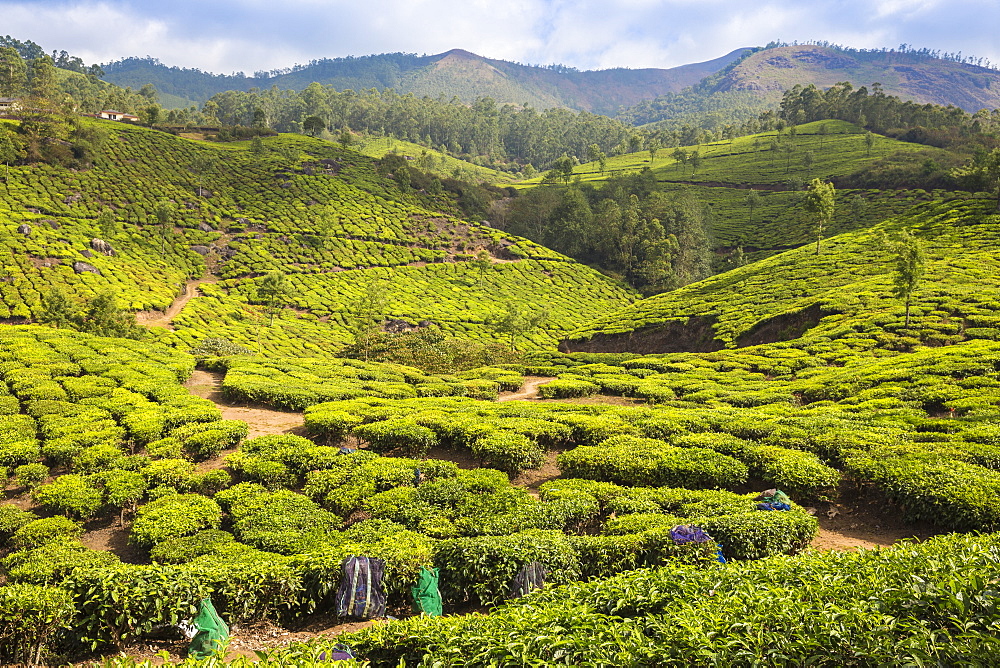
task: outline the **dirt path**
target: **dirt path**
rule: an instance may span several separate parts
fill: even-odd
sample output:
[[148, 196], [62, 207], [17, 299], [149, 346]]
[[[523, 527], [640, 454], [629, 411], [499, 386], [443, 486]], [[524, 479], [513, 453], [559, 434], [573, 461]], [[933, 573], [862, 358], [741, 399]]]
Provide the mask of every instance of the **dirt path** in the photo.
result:
[[249, 428], [248, 438], [272, 434], [286, 434], [291, 433], [300, 434], [304, 427], [303, 413], [299, 412], [286, 412], [240, 404], [228, 401], [222, 396], [221, 385], [224, 373], [195, 370], [184, 386], [195, 395], [208, 399], [217, 405], [222, 412], [222, 418], [229, 420], [241, 420], [247, 423]]
[[525, 381], [521, 388], [515, 392], [501, 392], [498, 397], [498, 401], [526, 400], [538, 398], [538, 387], [555, 379], [555, 377], [526, 376]]
[[841, 489], [841, 501], [822, 505], [814, 512], [819, 522], [819, 533], [810, 546], [819, 550], [850, 550], [862, 548], [886, 547], [905, 539], [924, 540], [942, 532], [930, 524], [904, 522], [900, 512], [880, 498], [860, 493], [855, 485], [848, 482]]
[[149, 327], [159, 326], [172, 330], [171, 322], [173, 318], [177, 316], [188, 302], [198, 294], [198, 286], [207, 283], [215, 283], [219, 280], [217, 276], [209, 275], [200, 279], [188, 281], [185, 285], [182, 294], [174, 300], [165, 312], [153, 311], [140, 312], [136, 314], [137, 322], [140, 326]]

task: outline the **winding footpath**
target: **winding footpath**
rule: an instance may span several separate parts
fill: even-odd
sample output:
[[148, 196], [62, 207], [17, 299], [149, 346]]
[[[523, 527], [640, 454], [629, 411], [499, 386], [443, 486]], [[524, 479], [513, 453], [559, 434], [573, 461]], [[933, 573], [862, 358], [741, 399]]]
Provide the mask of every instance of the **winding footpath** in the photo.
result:
[[515, 392], [502, 392], [498, 397], [497, 401], [508, 401], [538, 399], [538, 387], [556, 379], [553, 377], [531, 376], [526, 376], [525, 381], [521, 388]]
[[173, 330], [171, 322], [191, 299], [198, 295], [200, 285], [208, 283], [215, 283], [219, 280], [217, 276], [207, 274], [207, 276], [187, 282], [181, 295], [176, 298], [164, 312], [154, 311], [144, 311], [136, 314], [137, 324], [148, 328], [158, 326]]

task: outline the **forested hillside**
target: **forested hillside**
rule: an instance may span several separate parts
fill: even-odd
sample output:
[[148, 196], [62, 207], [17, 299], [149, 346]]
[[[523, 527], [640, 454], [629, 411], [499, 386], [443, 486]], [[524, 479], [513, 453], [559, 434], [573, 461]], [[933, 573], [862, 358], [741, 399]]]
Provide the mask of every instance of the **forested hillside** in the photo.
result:
[[458, 49], [428, 56], [399, 53], [315, 60], [305, 65], [254, 74], [215, 75], [198, 70], [169, 67], [154, 59], [128, 58], [103, 65], [105, 80], [120, 86], [139, 88], [150, 83], [160, 91], [195, 103], [203, 103], [216, 94], [228, 91], [248, 91], [252, 88], [301, 91], [315, 82], [339, 91], [393, 90], [400, 94], [459, 100], [469, 104], [480, 98], [489, 97], [501, 104], [529, 105], [539, 109], [560, 107], [611, 115], [619, 109], [666, 92], [676, 92], [697, 82], [727, 65], [742, 54], [742, 49], [710, 61], [666, 69], [617, 69], [583, 72], [560, 66], [532, 66], [487, 58]]

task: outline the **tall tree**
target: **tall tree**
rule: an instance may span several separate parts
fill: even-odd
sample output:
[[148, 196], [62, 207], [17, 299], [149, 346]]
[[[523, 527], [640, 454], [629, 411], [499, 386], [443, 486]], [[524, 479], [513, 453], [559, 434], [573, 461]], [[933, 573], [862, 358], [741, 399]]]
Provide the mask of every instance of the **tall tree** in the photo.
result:
[[118, 232], [118, 225], [113, 211], [109, 209], [104, 209], [98, 216], [97, 221], [98, 233], [102, 239], [106, 240], [113, 237]]
[[702, 163], [702, 158], [698, 150], [694, 150], [691, 154], [688, 159], [688, 161], [692, 168], [692, 177], [700, 167]]
[[829, 225], [832, 219], [835, 207], [835, 189], [832, 183], [822, 181], [818, 178], [814, 178], [809, 184], [803, 202], [803, 206], [808, 212], [816, 214], [816, 225], [815, 229], [817, 238], [816, 254], [820, 254], [824, 231]]
[[547, 310], [527, 311], [515, 301], [509, 300], [504, 302], [503, 310], [496, 313], [486, 321], [487, 326], [491, 328], [498, 336], [508, 337], [509, 344], [512, 351], [516, 350], [517, 339], [528, 334], [539, 328], [547, 321], [549, 314]]
[[19, 138], [12, 132], [8, 130], [6, 124], [0, 124], [0, 162], [3, 162], [5, 167], [5, 183], [9, 178], [9, 164], [26, 156], [25, 152], [21, 146]]
[[47, 293], [42, 296], [41, 301], [42, 310], [38, 317], [39, 322], [52, 325], [57, 328], [75, 328], [79, 326], [81, 317], [79, 306], [63, 292], [61, 288], [57, 286], [49, 289]]
[[293, 288], [287, 277], [282, 271], [274, 270], [264, 276], [258, 286], [257, 293], [257, 299], [267, 307], [269, 318], [269, 326], [273, 325], [274, 315], [286, 305], [292, 294]]
[[744, 199], [744, 201], [748, 207], [749, 211], [748, 226], [752, 225], [752, 218], [754, 209], [759, 207], [762, 202], [762, 197], [755, 189], [751, 188], [748, 192]]
[[688, 154], [683, 148], [678, 147], [673, 150], [672, 156], [675, 161], [675, 168], [679, 168], [687, 163], [688, 158]]
[[326, 124], [322, 118], [313, 114], [312, 116], [307, 116], [303, 121], [303, 130], [311, 136], [316, 136], [326, 128]]
[[872, 131], [868, 131], [864, 134], [863, 138], [866, 148], [866, 154], [869, 158], [871, 155], [871, 151], [875, 143], [876, 136]]
[[379, 332], [380, 323], [385, 319], [389, 296], [388, 287], [384, 281], [376, 280], [369, 280], [361, 286], [361, 293], [358, 298], [354, 299], [344, 313], [344, 317], [347, 328], [354, 338], [354, 346], [362, 351], [364, 360], [368, 362], [372, 346]]
[[27, 67], [17, 50], [12, 47], [2, 47], [0, 51], [0, 97], [17, 97], [23, 93], [27, 84]]
[[893, 289], [893, 295], [897, 298], [903, 299], [905, 304], [905, 326], [909, 328], [912, 295], [917, 288], [924, 272], [925, 260], [925, 254], [922, 243], [907, 230], [903, 230], [891, 247], [894, 253]]
[[655, 160], [657, 153], [661, 147], [660, 141], [656, 139], [650, 139], [647, 144], [647, 149], [649, 153], [650, 157], [650, 165], [652, 166]]
[[176, 213], [175, 205], [171, 202], [167, 201], [160, 201], [154, 210], [154, 214], [157, 220], [161, 243], [161, 255], [165, 255], [165, 251], [166, 241], [173, 229], [173, 219]]
[[34, 97], [44, 99], [49, 99], [54, 98], [58, 90], [57, 83], [57, 75], [56, 68], [52, 60], [48, 55], [32, 60], [31, 67], [30, 94]]
[[1000, 148], [995, 148], [991, 152], [979, 151], [968, 164], [952, 171], [952, 175], [959, 179], [967, 188], [989, 192], [995, 190], [997, 194], [997, 211], [1000, 212]]

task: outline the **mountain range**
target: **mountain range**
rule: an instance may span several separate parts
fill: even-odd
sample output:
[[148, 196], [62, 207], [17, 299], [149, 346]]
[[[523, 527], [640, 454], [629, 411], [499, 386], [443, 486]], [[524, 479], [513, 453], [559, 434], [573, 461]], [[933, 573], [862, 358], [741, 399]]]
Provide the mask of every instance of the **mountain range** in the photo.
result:
[[946, 58], [926, 50], [860, 50], [827, 45], [769, 45], [763, 48], [740, 48], [716, 59], [667, 69], [648, 68], [583, 71], [556, 65], [541, 67], [488, 58], [459, 49], [428, 56], [398, 53], [316, 60], [306, 65], [253, 75], [220, 75], [168, 66], [152, 58], [128, 58], [104, 65], [106, 82], [137, 88], [153, 83], [165, 107], [182, 107], [203, 102], [221, 91], [257, 88], [303, 89], [314, 81], [341, 90], [391, 89], [420, 96], [455, 98], [468, 103], [489, 96], [499, 103], [525, 104], [541, 109], [559, 107], [613, 116], [641, 125], [678, 115], [677, 99], [683, 99], [683, 111], [704, 111], [733, 106], [734, 99], [744, 106], [771, 108], [780, 100], [781, 92], [798, 84], [825, 87], [847, 80], [857, 87], [879, 84], [885, 93], [921, 103], [953, 105], [971, 112], [1000, 107], [1000, 72], [992, 68]]
[[214, 94], [228, 90], [248, 90], [254, 87], [301, 90], [313, 82], [334, 86], [337, 90], [392, 89], [420, 96], [453, 96], [469, 103], [480, 97], [491, 97], [499, 103], [527, 104], [539, 108], [564, 107], [612, 116], [620, 109], [663, 94], [679, 92], [731, 64], [750, 50], [738, 49], [713, 60], [666, 69], [613, 69], [593, 71], [581, 71], [559, 66], [540, 67], [487, 58], [459, 49], [454, 49], [444, 53], [428, 56], [398, 53], [316, 60], [307, 65], [248, 77], [241, 74], [219, 75], [167, 66], [154, 59], [130, 58], [104, 65], [106, 82], [137, 88], [152, 82], [169, 107], [205, 101]]

